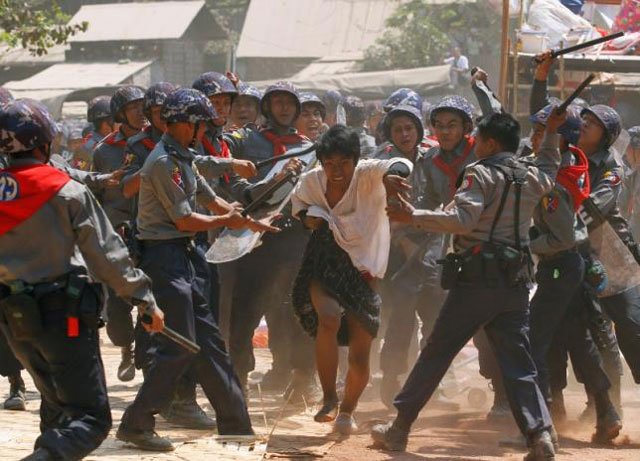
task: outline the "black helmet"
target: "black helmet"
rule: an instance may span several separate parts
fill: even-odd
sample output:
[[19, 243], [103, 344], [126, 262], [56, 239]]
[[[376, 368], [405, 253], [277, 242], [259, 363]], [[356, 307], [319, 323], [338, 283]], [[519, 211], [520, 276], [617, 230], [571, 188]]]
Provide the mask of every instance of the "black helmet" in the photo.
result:
[[424, 130], [421, 112], [413, 106], [408, 104], [400, 104], [400, 105], [393, 107], [386, 115], [383, 122], [383, 129], [384, 135], [387, 140], [391, 141], [391, 124], [394, 119], [399, 116], [406, 116], [410, 118], [416, 127], [418, 135], [418, 144], [421, 142], [424, 136]]
[[363, 123], [366, 117], [365, 105], [362, 99], [356, 96], [349, 96], [343, 99], [343, 106], [345, 110], [346, 119], [347, 125], [359, 125]]
[[276, 93], [286, 93], [292, 95], [295, 99], [297, 109], [295, 119], [299, 116], [301, 109], [300, 99], [298, 90], [291, 82], [285, 81], [279, 81], [274, 84], [269, 86], [264, 93], [261, 103], [261, 114], [267, 118], [270, 116], [269, 105], [271, 96]]
[[142, 87], [131, 85], [119, 87], [111, 98], [110, 107], [111, 113], [115, 121], [121, 123], [125, 123], [126, 121], [123, 116], [122, 112], [126, 105], [138, 101], [144, 100], [145, 93]]
[[91, 123], [96, 127], [100, 120], [112, 118], [111, 107], [110, 105], [111, 99], [109, 96], [98, 96], [88, 101], [87, 117], [87, 121]]
[[151, 108], [155, 106], [162, 106], [169, 95], [176, 90], [176, 86], [168, 82], [159, 82], [150, 86], [146, 91], [144, 95], [144, 113], [149, 120], [151, 116]]
[[189, 123], [210, 122], [217, 118], [218, 116], [213, 106], [207, 97], [201, 92], [195, 89], [187, 88], [180, 88], [168, 95], [162, 107], [161, 117], [168, 123], [185, 122]]

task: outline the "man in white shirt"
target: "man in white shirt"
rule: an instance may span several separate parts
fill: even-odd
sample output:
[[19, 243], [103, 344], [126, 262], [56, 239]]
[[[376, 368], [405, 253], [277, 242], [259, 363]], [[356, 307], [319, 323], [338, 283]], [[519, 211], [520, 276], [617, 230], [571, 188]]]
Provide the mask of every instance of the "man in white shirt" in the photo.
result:
[[461, 53], [461, 49], [458, 47], [453, 47], [452, 56], [444, 60], [444, 64], [450, 64], [450, 85], [454, 88], [465, 86], [468, 81], [467, 74], [469, 70], [469, 63], [468, 58]]

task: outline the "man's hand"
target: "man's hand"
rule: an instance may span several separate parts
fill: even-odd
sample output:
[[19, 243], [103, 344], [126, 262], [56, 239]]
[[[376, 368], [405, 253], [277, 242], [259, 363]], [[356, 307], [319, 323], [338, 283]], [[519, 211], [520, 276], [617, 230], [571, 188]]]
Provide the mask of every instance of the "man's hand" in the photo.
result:
[[480, 81], [486, 84], [488, 80], [488, 73], [482, 69], [476, 66], [476, 70], [474, 74], [472, 75], [471, 80], [471, 84], [475, 86], [476, 82]]
[[534, 76], [535, 80], [542, 81], [546, 81], [551, 68], [556, 59], [552, 57], [552, 50], [548, 50], [544, 52], [536, 55], [534, 59], [538, 63], [536, 67]]
[[395, 175], [387, 175], [383, 177], [383, 183], [385, 187], [388, 198], [396, 197], [401, 194], [406, 194], [412, 188], [405, 178]]
[[234, 73], [230, 71], [227, 71], [226, 74], [227, 78], [233, 83], [237, 89], [240, 83], [240, 79], [237, 73]]
[[298, 176], [302, 171], [304, 164], [300, 159], [296, 158], [291, 158], [285, 165], [279, 173], [274, 176], [274, 180], [277, 181], [281, 179], [288, 173], [292, 173]]
[[256, 167], [254, 163], [248, 160], [233, 159], [232, 164], [233, 172], [246, 179], [252, 178], [257, 176], [258, 172]]
[[273, 220], [277, 218], [277, 214], [272, 217], [268, 217], [258, 220], [252, 219], [254, 218], [247, 217], [247, 227], [254, 232], [264, 232], [277, 233], [281, 231], [281, 229], [271, 224]]
[[280, 232], [280, 228], [271, 225], [271, 222], [279, 216], [274, 214], [260, 220], [256, 220], [250, 217], [243, 217], [240, 210], [235, 209], [223, 216], [223, 221], [226, 227], [233, 229], [238, 229], [247, 228], [255, 232], [271, 232], [275, 233]]
[[150, 324], [144, 321], [142, 323], [144, 329], [148, 332], [154, 333], [161, 332], [165, 326], [164, 319], [164, 313], [160, 308], [156, 306], [150, 310], [142, 306], [138, 306], [140, 316], [145, 316], [147, 320], [151, 320]]
[[108, 174], [104, 182], [104, 187], [118, 187], [124, 174], [126, 170], [123, 168], [114, 171]]
[[413, 213], [415, 212], [415, 208], [403, 197], [400, 194], [396, 199], [389, 203], [386, 208], [387, 214], [390, 220], [405, 223], [412, 223], [413, 219]]
[[557, 133], [559, 127], [565, 123], [567, 116], [567, 111], [558, 112], [558, 108], [554, 107], [551, 112], [547, 120], [546, 127], [546, 132], [554, 134]]

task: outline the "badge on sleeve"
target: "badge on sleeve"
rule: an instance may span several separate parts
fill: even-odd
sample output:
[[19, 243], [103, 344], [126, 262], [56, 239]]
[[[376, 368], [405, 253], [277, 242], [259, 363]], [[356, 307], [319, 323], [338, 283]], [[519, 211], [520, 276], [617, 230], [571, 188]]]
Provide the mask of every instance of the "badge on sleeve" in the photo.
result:
[[469, 174], [464, 177], [464, 178], [458, 190], [458, 192], [463, 192], [468, 190], [472, 187], [473, 183], [473, 174]]
[[8, 173], [0, 173], [0, 201], [10, 201], [14, 200], [18, 197], [19, 189], [18, 183], [16, 179], [12, 174]]
[[610, 182], [612, 186], [618, 185], [621, 181], [620, 175], [616, 172], [611, 170], [604, 173], [603, 178], [606, 181]]
[[179, 187], [184, 189], [184, 185], [179, 167], [175, 166], [173, 169], [172, 174], [172, 179], [175, 184]]
[[128, 153], [125, 157], [124, 161], [123, 166], [129, 166], [133, 164], [135, 157], [135, 155], [131, 153]]
[[542, 204], [547, 213], [551, 214], [555, 212], [558, 208], [559, 204], [559, 199], [556, 193], [552, 192], [543, 198]]

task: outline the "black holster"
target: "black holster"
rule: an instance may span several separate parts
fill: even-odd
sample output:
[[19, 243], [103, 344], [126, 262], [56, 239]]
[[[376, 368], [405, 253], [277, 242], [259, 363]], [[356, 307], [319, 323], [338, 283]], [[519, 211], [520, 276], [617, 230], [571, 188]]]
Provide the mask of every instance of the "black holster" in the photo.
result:
[[442, 265], [441, 286], [444, 290], [449, 290], [456, 286], [460, 272], [463, 266], [463, 259], [461, 255], [454, 253], [449, 253], [442, 259], [437, 260], [437, 263]]

